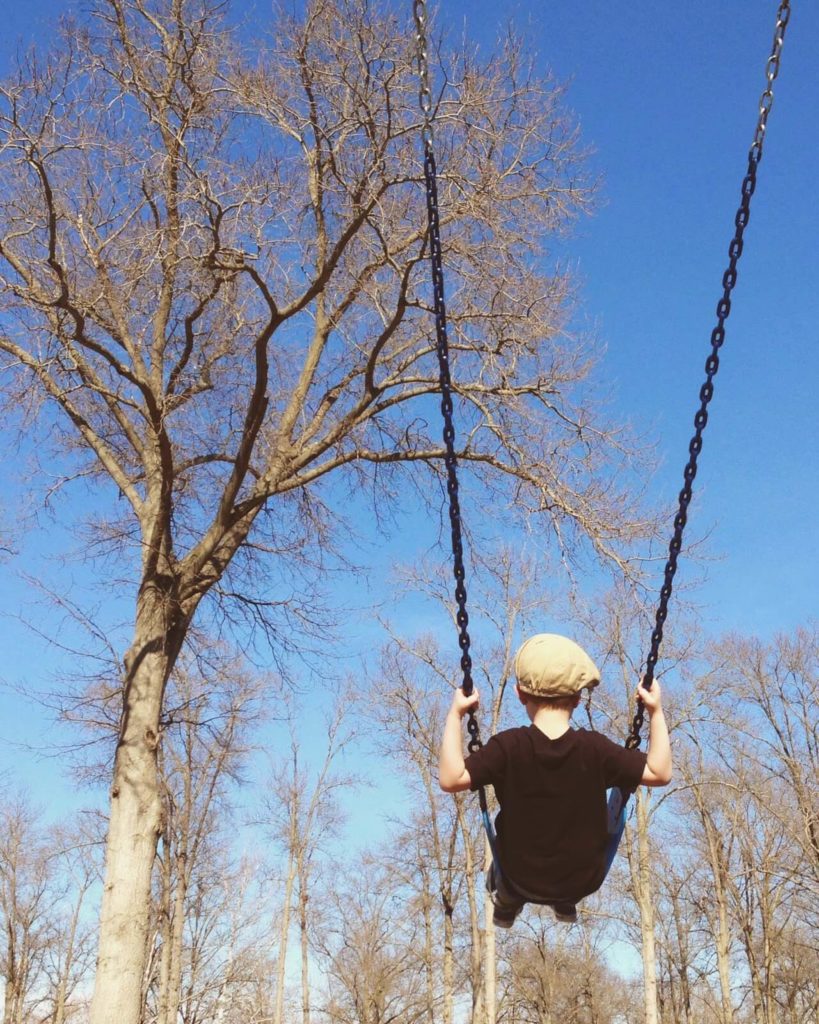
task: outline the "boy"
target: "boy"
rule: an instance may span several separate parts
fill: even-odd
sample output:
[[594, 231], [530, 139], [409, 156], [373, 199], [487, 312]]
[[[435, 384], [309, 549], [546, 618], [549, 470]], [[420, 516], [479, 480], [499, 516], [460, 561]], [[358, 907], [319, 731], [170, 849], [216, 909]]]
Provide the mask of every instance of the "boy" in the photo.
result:
[[440, 754], [439, 779], [442, 790], [453, 793], [493, 784], [500, 808], [496, 826], [502, 878], [490, 873], [486, 883], [493, 896], [495, 925], [510, 928], [525, 903], [531, 901], [551, 905], [559, 921], [576, 921], [576, 902], [598, 889], [604, 880], [607, 837], [606, 788], [636, 789], [637, 785], [664, 786], [671, 780], [672, 766], [669, 739], [657, 681], [647, 691], [641, 683], [636, 693], [650, 717], [648, 753], [619, 746], [598, 732], [571, 728], [570, 720], [583, 689], [597, 686], [601, 677], [591, 658], [573, 640], [554, 634], [538, 634], [525, 641], [515, 657], [516, 691], [532, 725], [505, 730], [490, 738], [486, 745], [464, 759], [461, 741], [461, 718], [480, 701], [477, 692], [466, 698], [461, 689], [456, 690], [446, 721]]

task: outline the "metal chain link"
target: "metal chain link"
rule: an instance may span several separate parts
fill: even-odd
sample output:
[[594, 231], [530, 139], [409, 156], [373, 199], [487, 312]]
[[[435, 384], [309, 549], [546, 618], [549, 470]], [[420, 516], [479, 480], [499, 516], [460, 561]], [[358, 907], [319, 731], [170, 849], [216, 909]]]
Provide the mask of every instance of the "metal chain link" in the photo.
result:
[[[437, 171], [433, 149], [432, 100], [427, 44], [427, 0], [414, 0], [413, 9], [416, 28], [416, 48], [420, 83], [419, 104], [425, 120], [421, 131], [424, 148], [424, 166], [436, 336], [436, 349], [439, 366], [439, 381], [447, 479], [447, 487], [457, 610], [456, 619], [461, 656], [460, 663], [463, 678], [462, 689], [467, 696], [472, 693], [473, 687], [463, 553], [453, 418], [452, 384], [450, 370], [437, 183]], [[475, 712], [470, 710], [467, 717], [468, 749], [473, 752], [482, 746]]]
[[[708, 407], [714, 392], [714, 378], [719, 368], [719, 350], [725, 341], [725, 323], [731, 311], [731, 293], [737, 282], [737, 266], [743, 250], [743, 238], [750, 216], [750, 200], [755, 190], [758, 166], [761, 161], [766, 128], [773, 101], [773, 84], [778, 74], [785, 32], [790, 16], [790, 0], [784, 0], [779, 5], [771, 53], [766, 64], [767, 86], [760, 99], [757, 124], [753, 142], [749, 150], [747, 171], [741, 185], [741, 202], [735, 218], [735, 233], [728, 250], [729, 263], [722, 279], [723, 293], [716, 307], [717, 323], [711, 334], [711, 352], [705, 364], [706, 379], [700, 390], [700, 406], [694, 418], [695, 432], [689, 444], [689, 459], [684, 469], [684, 485], [679, 494], [679, 506], [674, 521], [673, 535], [669, 545], [669, 556], [665, 566], [664, 577], [644, 676], [647, 688], [651, 687], [658, 658], [679, 555], [697, 468], [697, 460], [702, 448], [702, 436], [708, 420]], [[638, 747], [644, 718], [644, 705], [639, 701], [625, 745], [631, 749]]]
[[421, 134], [425, 152], [432, 150], [433, 138], [432, 111], [432, 96], [428, 55], [427, 31], [428, 17], [426, 0], [413, 0], [413, 12], [416, 28], [416, 56], [418, 65], [419, 83], [419, 105], [424, 118]]

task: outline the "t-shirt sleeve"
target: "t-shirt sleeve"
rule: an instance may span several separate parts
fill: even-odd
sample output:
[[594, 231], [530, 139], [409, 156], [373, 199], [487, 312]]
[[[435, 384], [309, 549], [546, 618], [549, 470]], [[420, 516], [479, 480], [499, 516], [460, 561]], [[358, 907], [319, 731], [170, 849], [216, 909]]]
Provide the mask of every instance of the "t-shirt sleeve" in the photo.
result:
[[493, 735], [483, 747], [468, 755], [465, 759], [465, 766], [471, 778], [470, 789], [474, 791], [484, 785], [497, 785], [502, 781], [506, 768], [507, 756], [505, 746], [498, 735]]
[[638, 749], [628, 749], [614, 742], [602, 734], [595, 733], [598, 750], [601, 761], [606, 788], [617, 787], [633, 790], [640, 784], [646, 763], [646, 753]]

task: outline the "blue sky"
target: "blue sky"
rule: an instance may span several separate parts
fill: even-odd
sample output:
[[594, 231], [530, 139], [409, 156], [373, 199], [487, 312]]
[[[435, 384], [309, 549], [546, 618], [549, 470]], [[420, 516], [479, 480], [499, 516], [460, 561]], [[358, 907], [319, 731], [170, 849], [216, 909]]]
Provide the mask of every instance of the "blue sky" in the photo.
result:
[[[608, 349], [603, 368], [618, 409], [656, 439], [663, 466], [654, 483], [658, 495], [673, 497], [679, 488], [737, 202], [772, 38], [775, 2], [696, 3], [653, 5], [639, 12], [612, 3], [469, 5], [473, 26], [507, 15], [529, 29], [529, 39], [560, 80], [570, 80], [569, 102], [579, 117], [585, 142], [596, 148], [593, 164], [604, 175], [604, 207], [565, 246], [583, 279], [584, 313]], [[697, 483], [691, 525], [695, 532], [715, 526], [708, 583], [696, 596], [709, 608], [715, 630], [732, 628], [768, 634], [815, 615], [819, 549], [813, 537], [813, 507], [819, 494], [816, 448], [819, 441], [819, 415], [813, 395], [819, 376], [819, 291], [816, 286], [819, 215], [812, 185], [819, 146], [819, 95], [815, 59], [819, 44], [819, 17], [815, 5], [796, 3], [789, 27], [764, 156]]]
[[[721, 280], [771, 42], [776, 2], [757, 0], [660, 4], [638, 9], [602, 0], [527, 3], [445, 3], [440, 15], [457, 35], [462, 28], [486, 50], [509, 19], [528, 37], [541, 65], [570, 83], [567, 101], [579, 119], [584, 144], [593, 147], [592, 167], [603, 178], [601, 207], [558, 250], [582, 279], [580, 323], [594, 331], [606, 349], [600, 373], [615, 417], [628, 419], [656, 444], [662, 464], [652, 484], [659, 499], [672, 500], [679, 488]], [[766, 636], [815, 617], [819, 551], [813, 532], [814, 509], [819, 501], [817, 383], [819, 379], [819, 290], [816, 286], [819, 215], [814, 179], [819, 160], [819, 88], [815, 56], [819, 49], [819, 13], [815, 5], [797, 1], [791, 20], [762, 165], [696, 490], [690, 529], [701, 534], [713, 528], [707, 581], [695, 596], [706, 609], [713, 633], [733, 628]], [[5, 10], [0, 72], [5, 72], [16, 44], [46, 39], [53, 16], [73, 6], [49, 0], [32, 0]], [[17, 657], [8, 658], [2, 676], [13, 681], [51, 663], [54, 657], [5, 620]], [[6, 705], [0, 737], [24, 735], [33, 742], [44, 726], [31, 710], [21, 728], [19, 701], [0, 695]], [[5, 565], [0, 611], [13, 614], [22, 592], [12, 573], [27, 569], [23, 558]], [[41, 761], [35, 769], [45, 794], [57, 774], [56, 764]], [[12, 771], [20, 752], [0, 754], [0, 772]], [[43, 535], [26, 547], [28, 557], [40, 550]]]

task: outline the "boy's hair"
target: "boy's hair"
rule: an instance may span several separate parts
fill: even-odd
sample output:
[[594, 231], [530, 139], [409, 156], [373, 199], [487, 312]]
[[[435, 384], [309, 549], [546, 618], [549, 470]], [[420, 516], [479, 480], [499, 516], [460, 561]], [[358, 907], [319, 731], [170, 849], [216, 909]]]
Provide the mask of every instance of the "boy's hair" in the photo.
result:
[[535, 695], [520, 691], [522, 696], [525, 700], [525, 704], [531, 704], [539, 708], [544, 707], [563, 710], [572, 711], [578, 706], [580, 699], [580, 694], [552, 696], [553, 695]]

